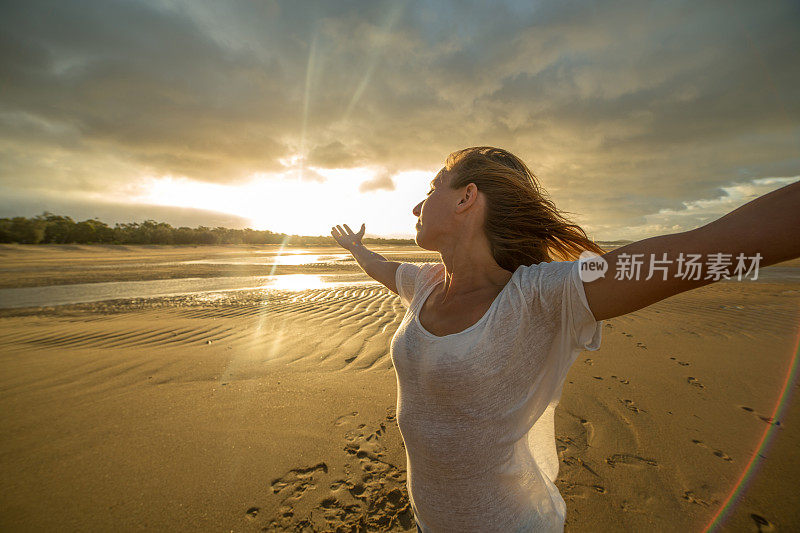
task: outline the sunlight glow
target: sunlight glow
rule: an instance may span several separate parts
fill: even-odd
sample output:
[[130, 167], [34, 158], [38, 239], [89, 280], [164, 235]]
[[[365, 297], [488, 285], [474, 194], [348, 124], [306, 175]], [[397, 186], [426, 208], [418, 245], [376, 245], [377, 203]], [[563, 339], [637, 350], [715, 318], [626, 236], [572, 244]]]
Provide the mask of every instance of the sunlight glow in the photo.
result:
[[327, 287], [329, 284], [324, 281], [322, 277], [318, 275], [300, 274], [288, 274], [277, 276], [269, 284], [269, 288], [274, 289], [286, 290], [293, 291], [311, 289], [317, 289]]
[[337, 254], [316, 255], [305, 252], [292, 250], [291, 254], [280, 255], [273, 252], [267, 252], [263, 253], [255, 252], [256, 257], [247, 257], [232, 259], [218, 259], [214, 258], [206, 259], [182, 261], [181, 264], [203, 264], [226, 265], [260, 265], [264, 266], [281, 265], [303, 265], [337, 261], [341, 261], [349, 259], [350, 255], [345, 253]]
[[413, 207], [424, 198], [428, 183], [435, 173], [430, 171], [415, 171], [398, 173], [393, 178], [396, 189], [359, 192], [359, 187], [363, 182], [371, 180], [384, 170], [372, 168], [328, 169], [305, 167], [305, 173], [313, 172], [325, 181], [305, 181], [297, 179], [299, 157], [289, 163], [294, 167], [281, 174], [256, 174], [248, 183], [227, 185], [196, 181], [181, 177], [166, 176], [144, 178], [139, 188], [128, 200], [141, 203], [209, 210], [241, 216], [250, 220], [253, 229], [302, 235], [329, 235], [331, 226], [347, 223], [355, 232], [364, 221], [367, 235], [403, 235], [413, 238], [416, 219], [412, 212]]

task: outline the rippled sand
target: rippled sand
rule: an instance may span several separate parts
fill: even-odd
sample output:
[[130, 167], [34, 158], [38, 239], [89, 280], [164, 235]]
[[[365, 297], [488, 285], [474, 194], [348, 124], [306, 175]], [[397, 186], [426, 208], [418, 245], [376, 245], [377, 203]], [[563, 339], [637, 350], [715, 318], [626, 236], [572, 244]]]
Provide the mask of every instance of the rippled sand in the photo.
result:
[[[380, 286], [357, 285], [296, 291], [250, 291], [73, 305], [41, 310], [12, 310], [0, 312], [0, 422], [4, 429], [0, 449], [3, 478], [0, 530], [17, 530], [321, 531], [415, 531], [405, 488], [405, 450], [395, 420], [396, 380], [387, 348], [404, 311], [395, 295]], [[761, 448], [753, 474], [724, 524], [731, 531], [790, 530], [800, 527], [800, 499], [793, 489], [800, 474], [797, 381], [790, 381], [787, 408], [774, 419], [796, 344], [800, 283], [740, 283], [715, 284], [682, 294], [635, 313], [607, 321], [600, 351], [584, 353], [570, 371], [555, 421], [561, 469], [557, 483], [568, 505], [567, 531], [700, 531], [715, 517], [746, 470], [767, 430], [772, 430], [771, 446]]]

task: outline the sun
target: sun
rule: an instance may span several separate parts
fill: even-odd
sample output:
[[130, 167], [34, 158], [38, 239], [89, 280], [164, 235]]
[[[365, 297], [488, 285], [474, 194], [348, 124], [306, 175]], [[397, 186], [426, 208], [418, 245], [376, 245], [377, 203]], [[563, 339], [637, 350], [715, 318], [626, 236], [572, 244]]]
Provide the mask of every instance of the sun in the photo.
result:
[[431, 176], [429, 171], [405, 172], [394, 176], [395, 189], [361, 190], [362, 185], [373, 180], [383, 169], [364, 168], [336, 169], [310, 168], [315, 178], [301, 179], [298, 169], [280, 174], [253, 174], [250, 180], [236, 184], [225, 184], [202, 182], [183, 177], [168, 176], [143, 178], [141, 188], [144, 192], [128, 200], [136, 203], [198, 209], [225, 213], [249, 219], [251, 229], [298, 235], [329, 235], [331, 226], [347, 223], [352, 227], [366, 222], [368, 234], [413, 234], [415, 219], [411, 209], [422, 199]]

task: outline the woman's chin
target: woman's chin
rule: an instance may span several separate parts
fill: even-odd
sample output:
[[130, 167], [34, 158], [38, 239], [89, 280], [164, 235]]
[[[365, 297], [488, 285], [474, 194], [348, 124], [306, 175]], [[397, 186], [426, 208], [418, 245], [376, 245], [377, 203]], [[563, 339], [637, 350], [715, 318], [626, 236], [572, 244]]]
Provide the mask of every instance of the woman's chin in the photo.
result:
[[427, 247], [425, 242], [421, 237], [418, 232], [416, 237], [415, 238], [415, 242], [417, 246], [425, 250], [433, 251], [437, 251], [435, 249]]

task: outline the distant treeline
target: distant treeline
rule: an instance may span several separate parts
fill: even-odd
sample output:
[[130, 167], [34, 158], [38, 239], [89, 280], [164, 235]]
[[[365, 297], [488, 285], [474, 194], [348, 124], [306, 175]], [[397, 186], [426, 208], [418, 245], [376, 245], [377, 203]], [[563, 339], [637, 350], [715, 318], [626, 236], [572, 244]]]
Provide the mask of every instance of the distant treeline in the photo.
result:
[[[206, 245], [221, 244], [258, 244], [329, 245], [335, 242], [332, 236], [303, 236], [248, 229], [232, 229], [221, 227], [212, 228], [201, 226], [195, 228], [183, 227], [176, 228], [166, 223], [149, 220], [139, 223], [118, 223], [111, 227], [95, 218], [78, 222], [69, 217], [46, 212], [41, 215], [31, 218], [22, 217], [0, 218], [0, 243], [41, 244], [159, 244], [167, 245], [176, 244]], [[364, 244], [415, 244], [412, 239], [404, 239], [363, 238]]]

